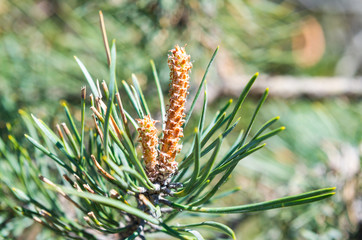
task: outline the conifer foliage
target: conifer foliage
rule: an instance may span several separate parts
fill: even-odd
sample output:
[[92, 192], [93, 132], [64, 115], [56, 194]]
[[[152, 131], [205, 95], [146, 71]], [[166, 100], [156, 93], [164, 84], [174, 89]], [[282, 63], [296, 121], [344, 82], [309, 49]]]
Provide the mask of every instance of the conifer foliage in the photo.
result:
[[[216, 48], [193, 100], [187, 99], [190, 83], [191, 60], [184, 47], [175, 46], [170, 52], [168, 59], [170, 71], [169, 97], [167, 111], [163, 99], [163, 94], [154, 62], [151, 62], [162, 116], [160, 120], [152, 119], [147, 102], [136, 76], [132, 75], [133, 85], [122, 80], [122, 87], [126, 94], [121, 96], [118, 89], [116, 73], [116, 45], [114, 40], [110, 50], [101, 14], [101, 24], [107, 59], [109, 66], [109, 82], [94, 81], [84, 64], [77, 57], [76, 60], [88, 83], [89, 99], [85, 87], [81, 89], [81, 122], [75, 121], [66, 103], [63, 104], [68, 122], [57, 125], [54, 131], [40, 119], [23, 111], [20, 114], [27, 126], [30, 134], [24, 136], [35, 148], [28, 151], [11, 138], [16, 150], [17, 158], [8, 159], [14, 166], [20, 164], [10, 161], [20, 161], [26, 168], [12, 168], [13, 173], [22, 177], [22, 187], [14, 188], [10, 182], [2, 180], [13, 194], [18, 212], [60, 235], [70, 239], [142, 239], [154, 233], [163, 233], [178, 239], [202, 239], [202, 228], [208, 227], [235, 240], [235, 235], [232, 229], [222, 223], [211, 221], [198, 222], [194, 219], [195, 213], [210, 214], [239, 214], [310, 203], [333, 196], [335, 188], [326, 188], [269, 201], [236, 206], [218, 207], [215, 195], [229, 178], [238, 163], [249, 155], [263, 148], [265, 140], [284, 130], [284, 127], [272, 128], [280, 117], [274, 117], [261, 126], [252, 137], [250, 133], [255, 119], [268, 94], [266, 89], [255, 109], [249, 123], [234, 141], [233, 145], [226, 148], [223, 142], [240, 122], [235, 118], [258, 75], [254, 75], [246, 85], [234, 105], [230, 100], [209, 120], [205, 120], [207, 105], [207, 93], [205, 89], [202, 111], [192, 136], [184, 137], [183, 130], [190, 124], [189, 120], [203, 88], [206, 89], [206, 77], [218, 50]], [[127, 97], [133, 109], [125, 109], [122, 103]], [[177, 220], [186, 217], [189, 224], [183, 225]], [[226, 197], [236, 191], [227, 191], [218, 196]], [[87, 116], [85, 108], [90, 107], [93, 116]], [[85, 127], [87, 118], [93, 119], [93, 124]], [[186, 109], [185, 104], [187, 100], [192, 102], [190, 109]], [[45, 163], [52, 167], [47, 170], [39, 164]], [[181, 146], [187, 142], [188, 149], [181, 151]]]

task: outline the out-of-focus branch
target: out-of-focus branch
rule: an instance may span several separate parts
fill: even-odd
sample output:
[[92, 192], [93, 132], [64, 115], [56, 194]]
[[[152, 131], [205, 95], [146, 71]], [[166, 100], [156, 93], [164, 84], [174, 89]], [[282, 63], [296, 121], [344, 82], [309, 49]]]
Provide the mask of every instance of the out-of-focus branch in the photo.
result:
[[[282, 76], [266, 76], [261, 74], [251, 90], [251, 94], [262, 94], [268, 86], [271, 90], [269, 95], [282, 98], [296, 98], [306, 96], [312, 98], [320, 98], [344, 96], [351, 97], [355, 97], [359, 98], [362, 97], [362, 77], [353, 78], [339, 77], [304, 77]], [[226, 95], [238, 95], [240, 91], [244, 86], [249, 78], [242, 76], [237, 80], [230, 80], [223, 82], [224, 87], [219, 88], [219, 94]]]

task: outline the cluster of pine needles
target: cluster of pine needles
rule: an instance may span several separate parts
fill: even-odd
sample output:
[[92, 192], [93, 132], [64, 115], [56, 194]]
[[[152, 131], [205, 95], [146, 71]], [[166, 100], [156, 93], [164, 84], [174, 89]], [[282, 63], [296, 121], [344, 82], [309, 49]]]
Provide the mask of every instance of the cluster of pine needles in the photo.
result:
[[[268, 95], [268, 88], [262, 95], [248, 124], [231, 146], [226, 149], [222, 142], [234, 131], [240, 119], [235, 119], [258, 74], [254, 75], [246, 85], [236, 102], [228, 101], [206, 125], [207, 102], [206, 77], [219, 48], [217, 48], [212, 56], [188, 110], [185, 106], [189, 88], [191, 63], [185, 49], [176, 45], [169, 55], [170, 81], [169, 100], [167, 109], [154, 61], [151, 62], [160, 108], [161, 118], [158, 125], [152, 117], [145, 97], [136, 76], [132, 75], [133, 85], [122, 80], [122, 86], [132, 106], [132, 111], [124, 110], [116, 79], [116, 45], [114, 40], [111, 49], [109, 47], [102, 14], [100, 12], [101, 26], [109, 69], [109, 83], [94, 81], [83, 63], [77, 57], [76, 60], [85, 76], [91, 92], [87, 101], [86, 86], [81, 89], [81, 121], [76, 123], [66, 103], [63, 104], [68, 122], [57, 125], [54, 131], [40, 119], [21, 110], [19, 112], [31, 135], [24, 135], [35, 148], [31, 150], [24, 149], [11, 135], [10, 139], [18, 153], [15, 158], [2, 154], [9, 162], [15, 175], [20, 177], [20, 187], [13, 187], [13, 184], [5, 179], [1, 179], [13, 194], [17, 204], [17, 211], [62, 236], [73, 239], [101, 239], [105, 237], [117, 239], [144, 239], [147, 234], [161, 232], [179, 239], [204, 239], [198, 229], [209, 227], [236, 240], [233, 229], [219, 222], [207, 221], [183, 225], [176, 222], [178, 216], [191, 218], [187, 222], [194, 222], [195, 213], [210, 214], [238, 214], [304, 204], [324, 199], [333, 195], [335, 188], [327, 188], [269, 201], [244, 205], [224, 207], [207, 207], [216, 200], [237, 193], [238, 187], [220, 193], [220, 189], [230, 176], [240, 161], [265, 146], [264, 141], [284, 130], [284, 126], [271, 129], [280, 117], [275, 117], [264, 123], [254, 135], [250, 134], [255, 119]], [[203, 87], [204, 95], [200, 117], [192, 136], [183, 137], [183, 129], [187, 126]], [[87, 104], [92, 112], [93, 126], [85, 126]], [[188, 148], [181, 151], [182, 144]], [[46, 167], [41, 167], [46, 161]]]

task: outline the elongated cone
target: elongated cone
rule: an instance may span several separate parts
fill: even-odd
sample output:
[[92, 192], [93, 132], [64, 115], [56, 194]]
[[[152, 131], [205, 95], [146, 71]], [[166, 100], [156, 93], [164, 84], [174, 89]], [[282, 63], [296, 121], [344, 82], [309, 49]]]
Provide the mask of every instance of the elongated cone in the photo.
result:
[[186, 54], [185, 49], [176, 45], [174, 49], [170, 50], [170, 54], [168, 57], [168, 64], [170, 71], [170, 80], [171, 80], [169, 93], [170, 101], [166, 115], [167, 119], [165, 125], [164, 135], [161, 141], [162, 147], [158, 157], [159, 169], [159, 181], [161, 182], [165, 180], [177, 170], [177, 163], [175, 160], [176, 154], [180, 152], [182, 146], [179, 143], [180, 138], [183, 137], [183, 130], [182, 126], [184, 122], [184, 116], [186, 97], [188, 93], [189, 83], [189, 73], [192, 67], [192, 63], [190, 61], [190, 56]]

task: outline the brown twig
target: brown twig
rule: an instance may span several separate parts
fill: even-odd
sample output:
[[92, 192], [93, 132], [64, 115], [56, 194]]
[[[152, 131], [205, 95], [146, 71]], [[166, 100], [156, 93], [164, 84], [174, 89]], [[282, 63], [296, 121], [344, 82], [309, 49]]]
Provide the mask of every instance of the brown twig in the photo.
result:
[[57, 191], [59, 193], [65, 198], [75, 205], [75, 206], [83, 211], [85, 210], [77, 203], [69, 197], [66, 193], [61, 190], [61, 188], [56, 185], [48, 179], [43, 176], [40, 175], [39, 178], [40, 180], [49, 185], [55, 188]]
[[103, 143], [103, 134], [101, 130], [98, 125], [95, 115], [96, 114], [92, 114], [92, 117], [97, 131], [99, 136], [100, 136], [100, 137]]
[[126, 118], [122, 103], [120, 96], [121, 95], [117, 92], [115, 95], [115, 97], [116, 97], [119, 109], [119, 110], [121, 114], [122, 119], [125, 125], [127, 124], [127, 118]]
[[115, 180], [115, 178], [104, 170], [101, 166], [97, 161], [95, 157], [93, 156], [95, 155], [91, 155], [91, 157], [95, 165], [102, 174], [106, 177], [111, 180]]
[[100, 25], [101, 30], [104, 44], [106, 53], [108, 66], [110, 66], [111, 63], [110, 50], [108, 42], [104, 20], [103, 14], [102, 11], [99, 11], [99, 15]]

